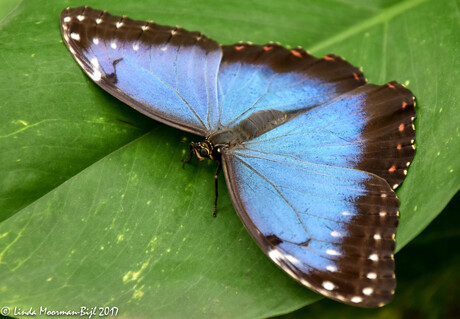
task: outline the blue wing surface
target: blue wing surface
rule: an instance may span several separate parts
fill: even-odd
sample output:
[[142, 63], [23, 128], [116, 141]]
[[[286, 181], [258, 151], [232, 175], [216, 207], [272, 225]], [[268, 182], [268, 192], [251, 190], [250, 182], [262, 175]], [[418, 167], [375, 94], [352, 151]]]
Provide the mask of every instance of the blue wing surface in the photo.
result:
[[331, 55], [318, 59], [313, 57], [301, 49], [288, 50], [276, 44], [269, 44], [262, 46], [241, 43], [235, 45], [222, 47], [224, 53], [220, 67], [218, 81], [219, 117], [217, 121], [217, 127], [230, 127], [255, 112], [270, 109], [288, 111], [317, 106], [345, 92], [364, 84], [365, 80], [360, 70], [353, 67], [341, 58]]
[[[268, 256], [294, 278], [314, 290], [327, 296], [350, 304], [372, 307], [382, 305], [391, 299], [395, 285], [393, 256], [395, 235], [398, 219], [399, 201], [385, 177], [377, 176], [372, 170], [386, 170], [388, 174], [396, 174], [414, 152], [397, 148], [401, 140], [411, 145], [414, 134], [410, 124], [413, 112], [413, 98], [408, 90], [394, 82], [384, 86], [365, 85], [335, 98], [254, 139], [228, 149], [224, 154], [224, 169], [232, 198], [237, 211], [253, 237]], [[376, 144], [380, 150], [380, 163], [387, 166], [362, 168], [377, 157]], [[387, 150], [393, 149], [402, 154], [398, 157]], [[407, 105], [401, 110], [404, 101]], [[405, 129], [400, 131], [401, 123]]]
[[76, 60], [87, 74], [99, 85], [113, 95], [136, 109], [153, 118], [179, 128], [201, 135], [207, 135], [212, 130], [211, 121], [213, 110], [217, 110], [217, 94], [216, 87], [218, 70], [222, 55], [221, 45], [197, 32], [190, 32], [180, 28], [161, 26], [151, 22], [134, 21], [128, 18], [113, 16], [103, 11], [95, 10], [88, 7], [79, 8], [64, 10], [61, 15], [61, 26], [64, 40]]
[[74, 9], [65, 9], [61, 15], [61, 29], [65, 43], [80, 66], [99, 86], [132, 107], [153, 118], [175, 127], [201, 135], [207, 136], [221, 128], [233, 126], [254, 112], [266, 109], [291, 110], [318, 105], [365, 83], [362, 73], [339, 57], [330, 55], [318, 60], [301, 49], [288, 50], [276, 44], [261, 46], [246, 44], [222, 46], [198, 32], [190, 32], [177, 27], [162, 26], [151, 22], [135, 21], [125, 17], [114, 16], [104, 11], [94, 10], [87, 6]]

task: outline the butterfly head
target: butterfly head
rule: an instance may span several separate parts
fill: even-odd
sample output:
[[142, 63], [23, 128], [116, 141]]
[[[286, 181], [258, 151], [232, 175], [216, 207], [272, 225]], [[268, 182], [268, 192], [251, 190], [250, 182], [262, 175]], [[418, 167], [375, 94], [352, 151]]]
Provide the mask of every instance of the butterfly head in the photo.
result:
[[190, 148], [195, 154], [197, 158], [201, 161], [205, 159], [218, 160], [217, 156], [218, 152], [218, 151], [209, 140], [204, 140], [204, 141], [196, 143], [192, 142], [191, 144], [190, 142]]

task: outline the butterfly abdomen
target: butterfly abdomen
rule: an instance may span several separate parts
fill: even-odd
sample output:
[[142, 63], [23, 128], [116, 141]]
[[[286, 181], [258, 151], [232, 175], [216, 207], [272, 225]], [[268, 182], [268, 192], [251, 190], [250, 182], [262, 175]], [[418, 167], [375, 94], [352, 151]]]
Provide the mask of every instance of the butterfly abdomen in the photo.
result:
[[305, 112], [305, 110], [287, 111], [282, 111], [271, 109], [260, 111], [251, 114], [251, 115], [244, 119], [234, 126], [228, 129], [220, 131], [214, 134], [209, 138], [213, 144], [218, 145], [218, 144], [235, 145], [255, 138], [287, 122], [300, 114]]

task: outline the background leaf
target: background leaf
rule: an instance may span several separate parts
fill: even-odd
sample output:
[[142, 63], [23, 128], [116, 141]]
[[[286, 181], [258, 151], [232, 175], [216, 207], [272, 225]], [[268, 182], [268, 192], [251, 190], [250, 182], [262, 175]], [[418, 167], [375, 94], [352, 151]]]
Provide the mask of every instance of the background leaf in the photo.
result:
[[[269, 261], [252, 241], [236, 215], [221, 179], [218, 218], [212, 219], [214, 163], [193, 163], [182, 170], [180, 159], [185, 153], [188, 141], [199, 139], [146, 118], [105, 93], [83, 74], [63, 44], [59, 30], [59, 14], [64, 7], [83, 5], [80, 1], [22, 1], [7, 7], [0, 23], [0, 124], [0, 303], [25, 308], [43, 306], [53, 309], [77, 309], [81, 306], [118, 306], [122, 317], [264, 317], [287, 312], [318, 300], [319, 296], [298, 285]], [[407, 84], [417, 97], [417, 153], [407, 179], [398, 191], [401, 202], [401, 221], [397, 236], [398, 248], [402, 247], [426, 227], [441, 211], [460, 187], [459, 128], [460, 117], [457, 112], [459, 69], [458, 9], [455, 0], [367, 1], [363, 0], [291, 1], [140, 1], [133, 3], [121, 3], [105, 0], [82, 3], [117, 14], [198, 30], [226, 45], [240, 40], [264, 43], [273, 40], [292, 46], [302, 45], [318, 56], [332, 52], [363, 68], [370, 82], [382, 84], [392, 79]]]

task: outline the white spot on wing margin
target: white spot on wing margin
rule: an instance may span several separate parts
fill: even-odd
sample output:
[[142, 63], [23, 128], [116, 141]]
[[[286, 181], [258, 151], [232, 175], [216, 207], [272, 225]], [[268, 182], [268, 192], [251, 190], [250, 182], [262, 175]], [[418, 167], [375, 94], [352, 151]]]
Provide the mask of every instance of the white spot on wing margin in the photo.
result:
[[283, 258], [283, 256], [277, 249], [273, 249], [268, 252], [269, 257], [278, 265], [281, 266], [281, 264], [280, 260], [284, 259]]
[[362, 302], [363, 299], [361, 298], [363, 297], [355, 296], [351, 298], [351, 302], [355, 303], [359, 303]]
[[367, 287], [362, 290], [363, 294], [367, 295], [371, 295], [373, 292], [374, 291], [373, 288], [369, 287]]
[[72, 32], [70, 35], [71, 38], [78, 41], [80, 40], [80, 35], [77, 33]]
[[331, 282], [329, 281], [324, 281], [322, 284], [322, 286], [326, 289], [330, 291], [334, 289], [335, 288], [337, 287]]
[[370, 272], [367, 274], [367, 278], [370, 279], [375, 279], [377, 278], [377, 274], [372, 272]]
[[331, 249], [327, 249], [326, 252], [326, 254], [333, 256], [337, 256], [341, 255], [340, 253], [336, 251]]
[[281, 253], [276, 248], [269, 251], [268, 254], [271, 259], [287, 273], [292, 277], [296, 279], [297, 280], [299, 280], [299, 277], [289, 268], [281, 264], [281, 260], [288, 260], [292, 263], [299, 262], [301, 261], [290, 255], [284, 255]]
[[380, 260], [379, 259], [379, 258], [377, 254], [371, 254], [371, 256], [370, 254], [368, 258], [371, 260], [376, 261]]
[[92, 73], [88, 73], [88, 74], [95, 82], [100, 81], [100, 80], [102, 76], [101, 72], [97, 69], [93, 69], [93, 72]]
[[326, 266], [326, 269], [331, 272], [335, 272], [337, 271], [337, 267], [333, 265], [330, 265]]
[[291, 255], [285, 255], [285, 258], [290, 262], [293, 264], [300, 264], [301, 262], [300, 260], [295, 257]]
[[88, 72], [88, 74], [95, 82], [100, 81], [100, 80], [102, 76], [101, 72], [98, 70], [99, 66], [99, 63], [96, 57], [95, 57], [91, 59], [91, 63], [93, 67], [91, 71]]
[[332, 231], [330, 234], [331, 236], [336, 237], [341, 237], [342, 236], [341, 233], [340, 233], [337, 231]]

